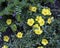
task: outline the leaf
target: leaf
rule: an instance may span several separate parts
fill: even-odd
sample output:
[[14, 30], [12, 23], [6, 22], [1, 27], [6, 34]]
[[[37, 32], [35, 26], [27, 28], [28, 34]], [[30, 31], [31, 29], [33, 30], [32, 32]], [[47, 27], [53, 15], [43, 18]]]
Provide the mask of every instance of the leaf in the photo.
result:
[[4, 23], [1, 19], [0, 22], [0, 32], [5, 32], [7, 28], [7, 25], [5, 23], [5, 21]]
[[13, 24], [10, 26], [13, 32], [17, 31], [17, 27], [16, 24]]
[[6, 0], [0, 0], [0, 3], [4, 2]]
[[49, 0], [49, 2], [54, 3], [54, 0]]
[[20, 22], [21, 20], [21, 19], [20, 15], [17, 15], [16, 18], [17, 22]]

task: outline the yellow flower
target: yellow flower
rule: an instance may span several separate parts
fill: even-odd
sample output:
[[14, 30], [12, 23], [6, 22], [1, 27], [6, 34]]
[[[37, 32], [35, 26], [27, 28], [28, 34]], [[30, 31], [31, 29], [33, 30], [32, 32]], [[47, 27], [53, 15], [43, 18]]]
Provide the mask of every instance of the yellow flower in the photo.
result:
[[36, 25], [33, 25], [33, 30], [41, 29], [39, 25], [38, 24], [34, 24]]
[[33, 29], [34, 33], [38, 35], [42, 34], [43, 31], [42, 30], [38, 24], [34, 24], [36, 25], [33, 25]]
[[50, 24], [51, 24], [52, 21], [51, 18], [48, 18], [48, 19], [47, 23]]
[[37, 16], [35, 20], [38, 21], [39, 21], [43, 18], [41, 16]]
[[32, 19], [28, 19], [27, 22], [28, 25], [31, 26], [34, 24], [34, 19], [30, 18]]
[[50, 24], [52, 23], [53, 17], [50, 18], [49, 17], [47, 23]]
[[18, 38], [22, 38], [23, 37], [23, 33], [19, 32], [18, 32], [16, 36]]
[[7, 45], [3, 45], [2, 48], [8, 48], [8, 46]]
[[43, 26], [45, 23], [44, 19], [40, 16], [37, 16], [35, 20], [41, 25], [39, 26]]
[[6, 21], [7, 25], [9, 25], [13, 22], [12, 21], [11, 19], [7, 19]]
[[36, 48], [45, 48], [43, 46], [39, 46]]
[[3, 40], [7, 42], [9, 41], [9, 37], [7, 35], [3, 37]]
[[39, 29], [36, 29], [34, 30], [35, 34], [40, 35], [41, 35], [43, 31], [42, 30], [38, 28]]
[[44, 45], [47, 45], [48, 44], [48, 40], [46, 39], [42, 39], [42, 42], [40, 42]]
[[42, 19], [39, 21], [37, 22], [41, 25], [39, 26], [43, 26], [45, 23], [44, 19]]
[[42, 14], [45, 15], [51, 15], [51, 12], [49, 8], [43, 8], [42, 10]]
[[37, 7], [33, 6], [30, 6], [29, 9], [30, 11], [35, 12], [37, 11]]
[[37, 24], [33, 25], [33, 28], [38, 28], [39, 26], [40, 25]]

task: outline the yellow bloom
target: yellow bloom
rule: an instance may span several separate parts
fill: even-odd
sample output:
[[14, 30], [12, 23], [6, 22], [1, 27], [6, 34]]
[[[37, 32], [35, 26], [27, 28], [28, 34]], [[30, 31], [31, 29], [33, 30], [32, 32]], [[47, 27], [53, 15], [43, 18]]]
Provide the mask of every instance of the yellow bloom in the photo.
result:
[[38, 28], [39, 26], [40, 25], [37, 24], [33, 25], [33, 28]]
[[23, 37], [23, 33], [19, 32], [18, 32], [16, 36], [18, 38], [22, 38]]
[[36, 25], [33, 25], [33, 29], [34, 33], [38, 35], [42, 34], [43, 31], [42, 30], [38, 24], [34, 24]]
[[45, 23], [44, 19], [40, 16], [37, 16], [35, 20], [41, 25], [39, 26], [43, 26]]
[[42, 14], [45, 15], [51, 15], [51, 12], [49, 8], [43, 8], [42, 10]]
[[9, 37], [7, 35], [3, 37], [3, 40], [7, 42], [9, 41]]
[[48, 18], [48, 22], [47, 20], [48, 24], [51, 24], [52, 21], [51, 18]]
[[39, 26], [43, 26], [45, 23], [44, 19], [42, 19], [39, 21], [37, 22], [41, 25]]
[[39, 21], [43, 18], [41, 16], [37, 16], [35, 20], [38, 21]]
[[8, 48], [8, 46], [7, 45], [3, 45], [2, 48]]
[[13, 22], [12, 21], [11, 19], [7, 19], [6, 21], [7, 25], [9, 25]]
[[40, 42], [44, 45], [47, 45], [48, 44], [48, 40], [46, 39], [42, 39], [42, 42]]
[[32, 19], [28, 19], [27, 22], [28, 25], [31, 26], [34, 24], [34, 19], [30, 18]]
[[52, 23], [53, 17], [50, 18], [49, 17], [47, 23], [50, 24]]
[[34, 24], [36, 25], [33, 25], [33, 30], [41, 29], [39, 25], [38, 24]]
[[37, 7], [33, 6], [30, 6], [29, 9], [30, 11], [35, 12], [37, 11]]
[[40, 35], [41, 35], [43, 31], [42, 30], [38, 28], [39, 29], [36, 29], [34, 30], [35, 34]]
[[39, 46], [36, 48], [45, 48], [43, 46]]

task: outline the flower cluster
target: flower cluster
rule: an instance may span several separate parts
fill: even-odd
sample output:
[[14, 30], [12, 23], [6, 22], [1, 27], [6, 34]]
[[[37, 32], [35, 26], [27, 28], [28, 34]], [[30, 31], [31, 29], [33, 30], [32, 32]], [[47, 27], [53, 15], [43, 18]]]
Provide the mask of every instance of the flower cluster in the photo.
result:
[[[1, 4], [0, 11], [2, 11], [0, 14], [0, 41], [1, 45], [0, 43], [0, 48], [60, 48], [58, 46], [60, 45], [59, 42], [59, 33], [58, 33], [60, 29], [57, 28], [60, 28], [58, 20], [55, 19], [53, 15], [53, 13], [50, 8], [50, 7], [40, 5], [45, 1], [40, 0], [42, 1], [38, 0], [37, 1], [35, 0], [9, 0], [11, 1], [6, 0], [6, 1], [2, 1], [0, 4]], [[7, 5], [5, 8], [1, 5], [4, 5], [5, 3], [5, 2], [9, 2], [7, 3], [6, 3]], [[2, 8], [3, 10], [4, 11], [1, 10]]]
[[[37, 15], [35, 19], [31, 18], [30, 17], [27, 21], [27, 23], [29, 26], [33, 26], [33, 31], [36, 32], [34, 33], [39, 35], [42, 34], [43, 30], [42, 28], [41, 30], [41, 26], [44, 26], [46, 24], [45, 19], [41, 16], [38, 15], [38, 17]], [[42, 9], [42, 13], [45, 17], [47, 15], [51, 15], [51, 12], [49, 8], [44, 8]], [[47, 23], [50, 24], [52, 23], [53, 17], [49, 17], [47, 20]], [[30, 11], [34, 12], [31, 10], [35, 10], [36, 13], [36, 9], [33, 9], [38, 7], [32, 7], [32, 9], [30, 8], [29, 7]]]
[[[23, 33], [22, 32], [18, 32], [16, 35], [17, 38], [22, 38], [23, 37]], [[3, 39], [5, 42], [9, 42], [10, 37], [8, 37], [7, 35], [3, 37]]]
[[[30, 18], [27, 20], [27, 25], [28, 25], [33, 28], [33, 32], [38, 35], [41, 35], [43, 32], [44, 29], [42, 28], [42, 26], [46, 25], [46, 24], [51, 24], [53, 20], [53, 17], [50, 17], [47, 19], [47, 21], [45, 21], [45, 19], [43, 18], [43, 16], [40, 16], [38, 14], [34, 20], [33, 18]], [[46, 17], [46, 16], [51, 16], [51, 14], [52, 14], [49, 8], [44, 8], [42, 9], [42, 13]], [[42, 40], [41, 42], [43, 45], [47, 45], [48, 44], [48, 40], [47, 39], [42, 39]], [[36, 12], [37, 9], [37, 7], [33, 7], [32, 5], [29, 9], [30, 11], [32, 11], [32, 12]], [[37, 48], [43, 48], [43, 46], [39, 46]], [[46, 22], [48, 22], [46, 23]]]
[[[42, 27], [45, 26], [46, 24], [51, 24], [53, 20], [53, 17], [50, 17], [47, 19], [47, 21], [45, 21], [44, 17], [40, 15], [38, 15], [35, 17], [35, 19], [32, 18], [27, 19], [27, 24], [29, 26], [32, 27], [34, 33], [37, 35], [41, 35], [44, 32], [44, 29]], [[49, 8], [44, 8], [42, 9], [42, 15], [44, 15], [46, 17], [46, 16], [50, 16], [51, 15], [51, 12]], [[38, 8], [34, 6], [30, 6], [29, 9], [31, 12], [35, 12], [35, 14]], [[3, 37], [3, 39], [5, 42], [9, 42], [10, 39], [10, 37], [6, 35]], [[23, 33], [22, 32], [18, 32], [16, 35], [17, 38], [22, 38], [23, 37]], [[48, 44], [48, 40], [47, 39], [42, 39], [41, 44], [46, 45]], [[7, 25], [11, 25], [12, 24], [12, 19], [7, 19], [6, 22]], [[8, 48], [8, 46], [7, 45], [5, 45], [2, 48]], [[43, 48], [43, 46], [38, 46], [37, 48]], [[47, 22], [47, 23], [46, 23]]]

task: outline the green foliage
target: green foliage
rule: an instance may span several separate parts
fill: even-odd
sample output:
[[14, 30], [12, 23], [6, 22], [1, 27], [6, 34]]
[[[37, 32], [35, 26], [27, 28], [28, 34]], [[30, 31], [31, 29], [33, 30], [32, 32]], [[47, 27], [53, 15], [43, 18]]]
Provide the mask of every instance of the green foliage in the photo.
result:
[[49, 2], [54, 3], [54, 0], [49, 0]]
[[54, 3], [54, 0], [43, 0], [43, 2], [48, 3], [49, 2]]
[[[4, 8], [4, 6], [0, 7], [2, 10], [0, 11], [0, 16], [2, 16], [2, 19], [0, 19], [0, 38], [2, 41], [0, 47], [2, 48], [3, 45], [8, 45], [9, 46], [9, 48], [37, 48], [38, 46], [43, 46], [44, 48], [59, 48], [60, 47], [60, 18], [57, 19], [55, 18], [53, 20], [51, 24], [47, 24], [47, 20], [49, 17], [52, 17], [52, 15], [51, 16], [44, 16], [44, 15], [42, 15], [41, 11], [42, 11], [42, 8], [49, 8], [41, 5], [41, 3], [43, 3], [46, 4], [50, 2], [50, 3], [54, 3], [54, 0], [0, 0], [0, 6], [1, 6], [2, 3], [4, 2], [7, 2], [7, 6]], [[33, 18], [35, 22], [36, 16], [42, 16], [42, 18], [46, 21], [44, 26], [41, 26], [42, 29], [43, 30], [43, 33], [40, 35], [35, 34], [33, 30], [33, 26], [31, 27], [27, 25], [27, 21], [29, 18]], [[45, 46], [43, 44], [41, 44], [41, 40], [45, 38], [48, 40], [48, 44]], [[29, 8], [30, 6], [35, 6], [37, 8], [37, 11], [35, 12], [30, 11]], [[4, 35], [8, 35], [10, 39], [9, 39], [9, 42], [4, 42], [3, 37], [4, 37]], [[22, 32], [23, 33], [23, 37], [22, 38], [17, 38], [16, 35], [18, 32]], [[12, 19], [12, 24], [11, 25], [7, 25], [6, 22], [7, 19]], [[7, 27], [9, 30], [7, 31]], [[37, 22], [33, 23], [36, 24]], [[2, 8], [3, 7], [3, 9]], [[13, 15], [13, 14], [15, 14]], [[9, 28], [9, 27], [11, 27]], [[11, 30], [10, 29], [11, 28]], [[13, 30], [11, 31], [11, 30]], [[6, 33], [6, 32], [8, 32]], [[52, 12], [53, 13], [53, 12]]]
[[17, 25], [16, 24], [12, 24], [11, 27], [11, 28], [13, 32], [17, 31]]
[[5, 32], [7, 28], [7, 25], [5, 24], [6, 23], [0, 20], [0, 32]]
[[17, 22], [20, 22], [21, 20], [21, 19], [20, 15], [17, 15], [16, 18]]
[[6, 0], [0, 0], [0, 4], [5, 1]]

